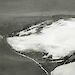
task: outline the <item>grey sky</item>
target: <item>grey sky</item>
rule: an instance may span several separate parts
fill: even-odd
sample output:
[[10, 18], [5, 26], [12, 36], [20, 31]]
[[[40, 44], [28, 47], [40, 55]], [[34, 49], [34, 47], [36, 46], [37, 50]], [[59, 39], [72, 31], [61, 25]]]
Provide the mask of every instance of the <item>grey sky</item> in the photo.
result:
[[53, 12], [51, 11], [55, 12], [54, 11], [60, 12], [58, 11], [75, 11], [75, 0], [0, 0], [0, 14], [15, 14], [28, 13], [41, 12]]

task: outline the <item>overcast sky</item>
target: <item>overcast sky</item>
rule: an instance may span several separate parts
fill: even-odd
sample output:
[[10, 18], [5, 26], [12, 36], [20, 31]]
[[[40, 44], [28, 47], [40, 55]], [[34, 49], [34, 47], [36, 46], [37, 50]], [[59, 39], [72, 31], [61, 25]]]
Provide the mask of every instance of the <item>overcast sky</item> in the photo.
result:
[[61, 11], [65, 12], [66, 11], [71, 11], [69, 12], [73, 11], [74, 13], [75, 9], [75, 0], [0, 0], [0, 14], [27, 14], [25, 13], [30, 14], [32, 14], [33, 12], [33, 15], [35, 11], [36, 13], [41, 12], [53, 12], [54, 14], [54, 11], [58, 11], [57, 12]]

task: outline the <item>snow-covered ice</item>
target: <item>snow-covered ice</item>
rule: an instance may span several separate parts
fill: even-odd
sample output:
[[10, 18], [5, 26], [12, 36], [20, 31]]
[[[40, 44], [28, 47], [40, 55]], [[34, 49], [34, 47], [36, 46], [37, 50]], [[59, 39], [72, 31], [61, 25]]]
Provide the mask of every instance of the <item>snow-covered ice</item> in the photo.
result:
[[[53, 24], [48, 25], [47, 26], [45, 22], [45, 25], [43, 21], [43, 26], [44, 26], [40, 31], [40, 33], [36, 33], [38, 28], [40, 28], [41, 23], [31, 27], [29, 31], [24, 30], [19, 32], [19, 34], [18, 32], [19, 36], [9, 37], [7, 37], [7, 41], [10, 46], [17, 51], [26, 51], [33, 50], [39, 52], [37, 51], [43, 52], [47, 52], [49, 57], [49, 55], [50, 55], [54, 56], [51, 58], [56, 59], [58, 59], [65, 56], [69, 54], [70, 52], [75, 51], [75, 18], [70, 18], [66, 20], [65, 19], [61, 19], [57, 21], [52, 23]], [[25, 36], [21, 36], [25, 34], [26, 34]], [[26, 35], [29, 34], [31, 35]], [[48, 20], [47, 22], [49, 22]]]
[[51, 73], [51, 75], [75, 75], [75, 62], [73, 62], [68, 64], [67, 64], [56, 67]]

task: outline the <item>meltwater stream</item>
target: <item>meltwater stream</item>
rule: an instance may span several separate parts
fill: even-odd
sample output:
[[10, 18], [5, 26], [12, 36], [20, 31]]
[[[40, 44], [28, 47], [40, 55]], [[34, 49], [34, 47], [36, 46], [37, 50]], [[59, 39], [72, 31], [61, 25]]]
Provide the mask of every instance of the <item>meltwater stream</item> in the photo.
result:
[[[41, 68], [41, 69], [45, 71], [47, 75], [48, 75], [48, 72], [35, 60], [44, 59], [48, 59], [46, 58], [54, 59], [63, 59], [64, 57], [72, 55], [75, 51], [75, 18], [70, 18], [66, 19], [60, 19], [57, 21], [53, 22], [49, 24], [49, 20], [46, 21], [38, 24], [37, 25], [33, 25], [29, 28], [22, 31], [15, 33], [17, 34], [11, 33], [14, 34], [12, 37], [8, 36], [7, 39], [8, 44], [16, 51], [17, 51], [17, 53], [23, 56], [26, 56], [31, 59], [38, 64]], [[37, 56], [37, 53], [39, 53], [43, 54], [39, 57], [39, 54]], [[51, 71], [53, 72], [50, 74], [55, 75], [55, 73], [52, 73], [56, 71]], [[60, 70], [56, 70], [58, 74], [58, 72]], [[63, 60], [61, 60], [62, 63]], [[55, 61], [58, 62], [60, 61]], [[64, 73], [63, 75], [65, 75]]]

